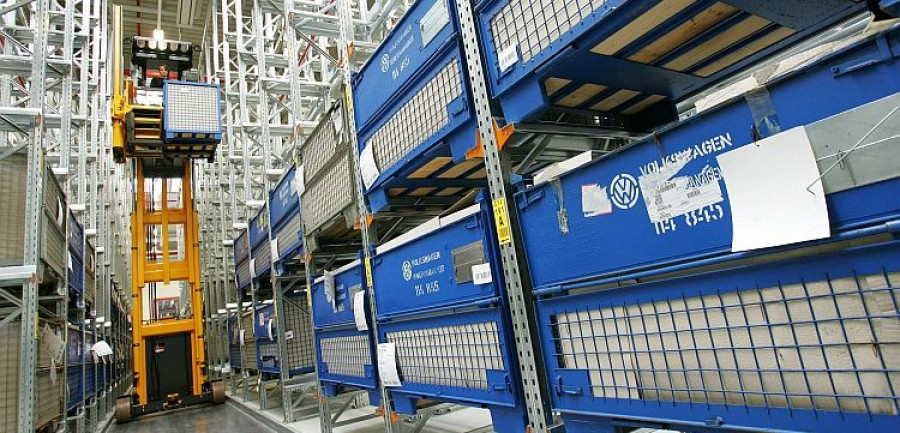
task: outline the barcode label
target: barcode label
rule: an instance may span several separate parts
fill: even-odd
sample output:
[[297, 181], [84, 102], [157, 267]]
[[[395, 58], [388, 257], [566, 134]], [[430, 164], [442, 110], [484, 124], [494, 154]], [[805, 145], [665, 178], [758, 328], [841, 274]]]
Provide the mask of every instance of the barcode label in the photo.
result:
[[488, 284], [492, 282], [492, 275], [490, 265], [490, 263], [485, 263], [472, 266], [472, 270], [473, 280], [474, 284], [479, 285]]
[[513, 66], [519, 59], [517, 45], [511, 45], [501, 50], [498, 54], [498, 61], [500, 68], [501, 72], [504, 72]]

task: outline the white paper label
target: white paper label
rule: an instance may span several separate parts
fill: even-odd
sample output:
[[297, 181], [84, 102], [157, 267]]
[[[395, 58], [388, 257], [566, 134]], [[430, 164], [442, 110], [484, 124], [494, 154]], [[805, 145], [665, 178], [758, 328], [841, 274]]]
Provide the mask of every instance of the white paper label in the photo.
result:
[[271, 253], [272, 260], [275, 261], [279, 260], [278, 247], [278, 240], [277, 238], [273, 238], [270, 243]]
[[367, 331], [368, 329], [365, 307], [365, 298], [366, 294], [365, 290], [360, 290], [355, 293], [353, 302], [354, 320], [358, 331]]
[[717, 157], [729, 196], [731, 208], [733, 230], [732, 251], [745, 251], [826, 238], [830, 236], [830, 224], [822, 182], [818, 181], [820, 173], [805, 127], [799, 127], [732, 150]]
[[360, 155], [360, 167], [362, 179], [367, 189], [373, 184], [380, 174], [374, 156], [374, 152], [372, 146], [366, 144]]
[[256, 276], [255, 259], [252, 259], [251, 257], [249, 264], [250, 271], [251, 275]]
[[481, 285], [488, 284], [492, 282], [492, 275], [490, 265], [490, 263], [481, 263], [483, 264], [473, 265], [471, 269], [472, 270], [473, 280], [474, 284]]
[[584, 217], [591, 217], [608, 214], [612, 212], [612, 204], [608, 196], [607, 187], [600, 187], [599, 184], [582, 185], [582, 208]]
[[379, 377], [382, 383], [386, 387], [397, 387], [401, 386], [396, 360], [396, 350], [395, 343], [380, 343], [377, 348]]
[[681, 176], [675, 177], [689, 162], [689, 158], [676, 158], [674, 162], [665, 164], [659, 170], [640, 176], [638, 180], [651, 223], [660, 223], [685, 214], [723, 201], [723, 199], [718, 177], [710, 166], [706, 166], [702, 172], [695, 176]]
[[515, 64], [519, 60], [518, 53], [518, 49], [517, 45], [511, 45], [501, 50], [498, 54], [498, 62], [500, 67], [501, 73], [507, 70]]
[[245, 330], [241, 329], [239, 333], [240, 335], [239, 339], [240, 341], [240, 346], [242, 346], [243, 347], [245, 342], [244, 339], [245, 334]]
[[335, 283], [334, 276], [330, 271], [325, 271], [323, 279], [324, 293], [327, 301], [332, 305], [333, 309], [337, 308], [336, 307], [335, 292]]
[[67, 257], [67, 267], [70, 272], [73, 272], [73, 266], [72, 257], [72, 253], [70, 252], [68, 252]]
[[298, 196], [302, 195], [305, 190], [304, 165], [300, 165], [296, 170], [293, 182], [294, 182], [294, 187], [296, 192]]
[[285, 331], [285, 340], [290, 340], [294, 338], [294, 334], [293, 331], [289, 330], [287, 331]]
[[420, 22], [420, 30], [423, 46], [427, 46], [434, 38], [449, 22], [449, 15], [445, 0], [437, 0], [432, 6], [426, 14], [422, 18]]
[[340, 114], [340, 109], [332, 114], [331, 118], [333, 127], [336, 135], [338, 135], [342, 132], [343, 126], [342, 118]]
[[57, 223], [61, 226], [63, 225], [64, 209], [64, 205], [61, 199], [62, 198], [57, 198], [58, 204], [58, 206]]

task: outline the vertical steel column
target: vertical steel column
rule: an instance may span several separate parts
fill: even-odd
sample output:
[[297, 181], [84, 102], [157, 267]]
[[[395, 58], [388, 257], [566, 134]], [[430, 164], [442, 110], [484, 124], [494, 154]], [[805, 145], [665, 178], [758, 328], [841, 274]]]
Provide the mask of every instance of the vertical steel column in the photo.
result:
[[549, 395], [541, 357], [529, 284], [523, 271], [524, 263], [520, 256], [516, 214], [510, 192], [512, 188], [508, 176], [510, 167], [508, 155], [499, 152], [497, 139], [493, 126], [493, 120], [482, 58], [471, 0], [456, 0], [461, 29], [461, 35], [474, 102], [479, 134], [484, 147], [485, 161], [490, 196], [495, 215], [506, 215], [509, 221], [510, 236], [508, 242], [500, 242], [499, 246], [516, 344], [516, 349], [530, 428], [536, 432], [546, 432], [550, 426], [551, 416], [549, 405]]

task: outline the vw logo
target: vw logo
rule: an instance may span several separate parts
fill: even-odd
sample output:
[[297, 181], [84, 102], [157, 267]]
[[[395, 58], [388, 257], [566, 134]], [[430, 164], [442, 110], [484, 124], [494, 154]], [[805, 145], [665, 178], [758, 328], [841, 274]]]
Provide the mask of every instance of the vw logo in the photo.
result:
[[633, 176], [624, 173], [618, 175], [613, 178], [611, 186], [611, 196], [613, 204], [617, 207], [624, 210], [632, 208], [637, 202], [639, 195], [639, 190], [637, 182]]
[[384, 54], [381, 59], [381, 71], [383, 72], [387, 72], [390, 66], [390, 58], [388, 54]]
[[412, 266], [410, 262], [408, 261], [404, 261], [402, 265], [403, 277], [406, 281], [409, 281], [412, 277]]

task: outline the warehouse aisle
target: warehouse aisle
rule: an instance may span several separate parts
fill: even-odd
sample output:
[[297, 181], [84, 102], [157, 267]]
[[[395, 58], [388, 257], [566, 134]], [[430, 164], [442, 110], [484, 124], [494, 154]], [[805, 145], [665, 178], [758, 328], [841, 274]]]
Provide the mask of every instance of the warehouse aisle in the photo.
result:
[[227, 405], [209, 406], [140, 419], [131, 423], [120, 425], [114, 425], [110, 432], [117, 433], [164, 433], [185, 432], [210, 433], [273, 432], [270, 428], [243, 414], [239, 410]]

